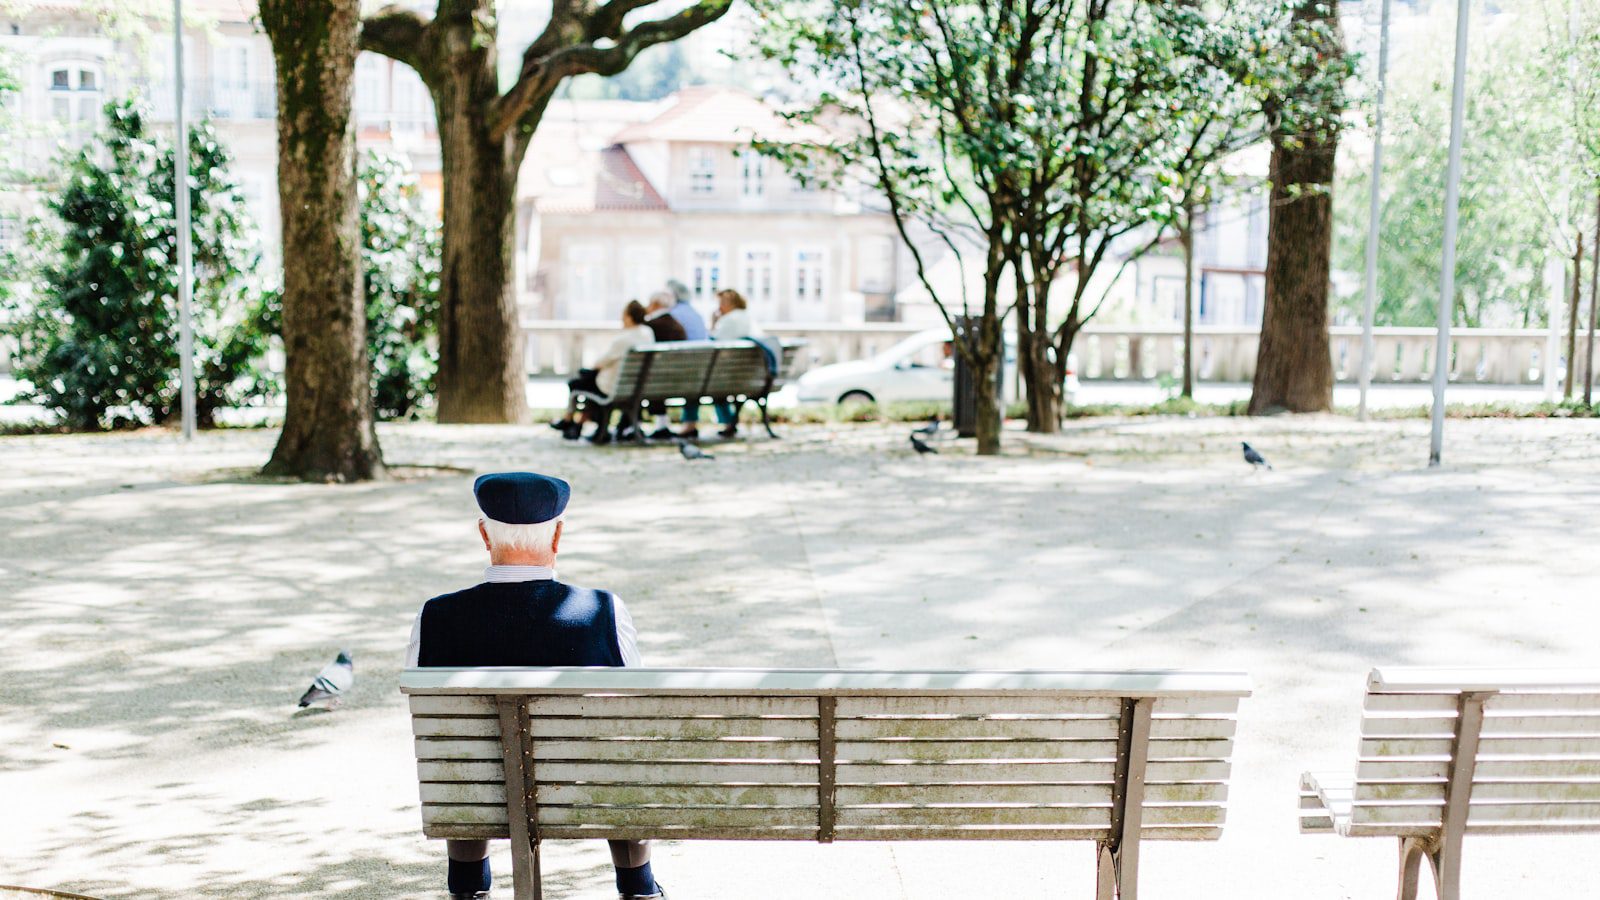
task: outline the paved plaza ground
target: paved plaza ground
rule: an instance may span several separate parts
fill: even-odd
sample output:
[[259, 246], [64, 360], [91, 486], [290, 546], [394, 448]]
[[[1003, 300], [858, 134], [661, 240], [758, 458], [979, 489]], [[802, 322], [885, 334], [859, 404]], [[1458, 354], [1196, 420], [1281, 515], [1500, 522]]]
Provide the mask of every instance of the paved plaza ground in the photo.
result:
[[[1392, 842], [1297, 834], [1297, 773], [1352, 765], [1364, 675], [1373, 664], [1596, 665], [1600, 620], [1600, 421], [1451, 421], [1443, 469], [1426, 470], [1427, 423], [1284, 418], [1077, 421], [1061, 438], [1011, 441], [1006, 457], [980, 460], [955, 443], [937, 458], [909, 454], [903, 426], [787, 427], [784, 439], [716, 447], [716, 463], [688, 464], [669, 448], [599, 450], [561, 442], [548, 428], [397, 426], [380, 429], [387, 459], [408, 466], [397, 480], [349, 487], [270, 483], [252, 477], [276, 438], [270, 430], [206, 433], [188, 448], [166, 433], [0, 439], [0, 882], [63, 888], [108, 898], [404, 898], [442, 896], [442, 847], [421, 838], [407, 712], [396, 685], [411, 619], [424, 598], [475, 582], [484, 563], [470, 491], [471, 473], [520, 467], [562, 475], [575, 486], [559, 568], [568, 581], [615, 589], [631, 606], [648, 664], [918, 668], [1187, 667], [1251, 672], [1257, 693], [1242, 707], [1226, 836], [1217, 844], [1149, 844], [1144, 854], [1143, 895], [1170, 900], [1391, 897], [1396, 855]], [[1080, 844], [747, 844], [662, 843], [655, 868], [675, 900], [1091, 897], [1092, 847]], [[1593, 835], [1544, 840], [1468, 839], [1465, 873], [1468, 900], [1596, 897]], [[565, 843], [546, 850], [551, 900], [614, 897], [604, 847]], [[294, 700], [341, 645], [354, 648], [358, 682], [343, 709], [296, 715]], [[1268, 454], [1277, 470], [1254, 473], [1239, 458], [1241, 437]], [[500, 896], [510, 897], [504, 846], [495, 851]]]

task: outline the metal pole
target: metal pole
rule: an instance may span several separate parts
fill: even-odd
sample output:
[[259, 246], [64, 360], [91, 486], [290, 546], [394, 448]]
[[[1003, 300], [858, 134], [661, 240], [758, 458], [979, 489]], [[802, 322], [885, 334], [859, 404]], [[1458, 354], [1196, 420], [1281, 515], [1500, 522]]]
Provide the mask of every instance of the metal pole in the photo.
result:
[[1579, 229], [1576, 233], [1576, 246], [1574, 254], [1569, 306], [1568, 311], [1567, 346], [1563, 400], [1570, 400], [1573, 395], [1573, 388], [1576, 378], [1576, 338], [1578, 326], [1578, 311], [1581, 301], [1581, 281], [1584, 238], [1583, 232]]
[[189, 165], [186, 123], [184, 113], [184, 68], [182, 0], [173, 0], [174, 18], [174, 80], [176, 133], [175, 162], [176, 249], [178, 258], [179, 326], [179, 340], [182, 434], [186, 441], [193, 439], [196, 422], [196, 401], [193, 363], [191, 215], [189, 189]]
[[1378, 62], [1377, 85], [1375, 97], [1375, 122], [1369, 208], [1369, 227], [1366, 244], [1365, 283], [1361, 362], [1360, 366], [1358, 419], [1363, 422], [1368, 421], [1368, 395], [1374, 363], [1375, 347], [1373, 334], [1377, 288], [1377, 269], [1380, 223], [1383, 132], [1383, 109], [1386, 86], [1391, 0], [1382, 0]]
[[1434, 362], [1432, 426], [1429, 465], [1434, 468], [1440, 464], [1445, 410], [1445, 392], [1450, 366], [1450, 330], [1454, 305], [1454, 284], [1458, 219], [1460, 169], [1464, 127], [1464, 100], [1466, 76], [1470, 0], [1458, 0], [1451, 126], [1446, 187], [1443, 253], [1440, 298], [1438, 309], [1438, 337]]
[[[1592, 408], [1592, 391], [1594, 380], [1594, 356], [1597, 321], [1597, 300], [1600, 300], [1600, 253], [1591, 254], [1591, 284], [1589, 304], [1589, 315], [1583, 401], [1586, 408]], [[1595, 235], [1595, 247], [1600, 249], [1600, 192], [1597, 192]]]
[[1194, 320], [1193, 308], [1194, 288], [1194, 205], [1186, 204], [1181, 212], [1182, 220], [1180, 236], [1184, 258], [1185, 270], [1183, 338], [1184, 339], [1182, 394], [1183, 398], [1192, 399], [1194, 394], [1194, 334], [1193, 330]]

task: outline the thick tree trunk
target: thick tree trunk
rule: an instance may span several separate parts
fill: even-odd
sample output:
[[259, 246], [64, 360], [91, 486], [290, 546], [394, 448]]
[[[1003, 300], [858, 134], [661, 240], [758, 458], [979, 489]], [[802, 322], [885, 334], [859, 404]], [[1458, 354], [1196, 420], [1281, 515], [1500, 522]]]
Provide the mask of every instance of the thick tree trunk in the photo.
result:
[[516, 130], [499, 140], [492, 138], [489, 111], [498, 94], [495, 43], [474, 30], [472, 17], [441, 18], [441, 61], [428, 78], [438, 113], [442, 159], [443, 197], [443, 244], [440, 306], [437, 417], [445, 423], [519, 423], [528, 417], [522, 340], [513, 275], [516, 177], [527, 142]]
[[[1332, 194], [1337, 144], [1336, 109], [1319, 111], [1324, 120], [1301, 128], [1298, 133], [1273, 132], [1270, 171], [1270, 212], [1265, 290], [1265, 306], [1249, 413], [1255, 415], [1280, 411], [1303, 412], [1326, 411], [1332, 407], [1333, 374], [1327, 329], [1332, 235]], [[1316, 0], [1302, 0], [1292, 13], [1295, 20], [1312, 21], [1329, 17], [1337, 38], [1337, 13]], [[1310, 80], [1319, 74], [1310, 69], [1304, 76]]]
[[1266, 300], [1249, 413], [1326, 411], [1331, 408], [1333, 376], [1327, 327], [1332, 229], [1332, 187], [1335, 140], [1292, 147], [1275, 139], [1271, 160], [1271, 207], [1266, 274]]
[[382, 477], [384, 465], [374, 428], [360, 265], [355, 143], [351, 109], [353, 78], [360, 29], [359, 0], [262, 0], [259, 7], [262, 24], [272, 43], [277, 73], [280, 200], [284, 265], [283, 312], [287, 405], [284, 427], [264, 473], [321, 481], [353, 481]]

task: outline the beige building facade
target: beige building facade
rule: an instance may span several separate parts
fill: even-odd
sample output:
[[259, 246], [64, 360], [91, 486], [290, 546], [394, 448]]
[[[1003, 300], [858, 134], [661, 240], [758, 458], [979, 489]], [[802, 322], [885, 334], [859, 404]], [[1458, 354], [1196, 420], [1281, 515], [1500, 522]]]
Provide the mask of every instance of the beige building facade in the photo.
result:
[[894, 320], [907, 268], [891, 218], [855, 193], [807, 183], [751, 149], [751, 141], [793, 138], [796, 129], [757, 99], [732, 88], [688, 88], [662, 102], [579, 101], [553, 104], [524, 163], [519, 192], [519, 300], [526, 321], [611, 321], [629, 299], [643, 300], [671, 278], [688, 285], [696, 307], [709, 316], [717, 289], [735, 288], [747, 297], [754, 317], [764, 322], [845, 324]]

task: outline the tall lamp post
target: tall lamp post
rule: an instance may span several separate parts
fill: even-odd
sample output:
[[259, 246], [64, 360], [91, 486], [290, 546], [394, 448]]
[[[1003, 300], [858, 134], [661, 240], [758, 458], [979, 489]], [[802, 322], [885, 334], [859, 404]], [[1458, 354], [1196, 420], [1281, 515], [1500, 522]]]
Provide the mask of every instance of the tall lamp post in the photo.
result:
[[1358, 378], [1359, 386], [1358, 420], [1368, 421], [1368, 396], [1373, 369], [1375, 348], [1373, 334], [1377, 288], [1377, 268], [1380, 226], [1383, 135], [1383, 110], [1386, 86], [1391, 0], [1381, 0], [1381, 11], [1375, 111], [1375, 124], [1369, 205], [1369, 226], [1365, 251], [1365, 288], [1363, 320], [1361, 365]]
[[176, 249], [179, 269], [178, 285], [179, 299], [179, 340], [182, 434], [186, 441], [193, 439], [196, 422], [196, 404], [193, 360], [191, 215], [189, 189], [189, 163], [184, 104], [184, 64], [182, 0], [173, 0], [174, 18], [174, 79], [176, 135], [175, 164]]
[[1459, 186], [1464, 124], [1464, 96], [1466, 76], [1470, 0], [1458, 0], [1451, 124], [1446, 186], [1443, 251], [1440, 297], [1437, 316], [1438, 335], [1434, 362], [1432, 423], [1429, 466], [1436, 467], [1440, 464], [1445, 410], [1445, 393], [1450, 367], [1450, 329], [1453, 315], [1456, 245], [1458, 224]]

